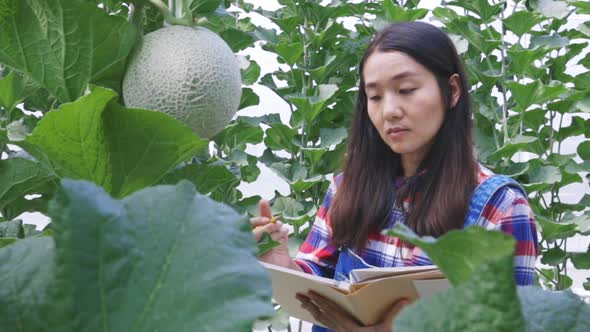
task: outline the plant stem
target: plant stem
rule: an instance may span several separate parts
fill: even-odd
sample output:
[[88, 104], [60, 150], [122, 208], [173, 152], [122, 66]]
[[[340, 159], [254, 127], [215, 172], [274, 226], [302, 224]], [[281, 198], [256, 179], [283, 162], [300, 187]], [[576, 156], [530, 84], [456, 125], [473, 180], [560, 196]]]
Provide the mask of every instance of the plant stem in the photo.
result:
[[546, 279], [548, 281], [554, 284], [556, 288], [558, 288], [558, 284], [551, 278], [544, 273], [543, 271], [538, 268], [535, 267], [535, 269], [539, 274], [543, 275]]
[[163, 16], [165, 21], [170, 24], [173, 25], [180, 25], [189, 26], [193, 23], [191, 21], [183, 18], [179, 18], [175, 17], [169, 8], [160, 0], [149, 0], [151, 4], [155, 6], [161, 13]]
[[143, 35], [144, 12], [144, 4], [140, 2], [136, 3], [131, 3], [129, 9], [128, 20], [132, 25], [136, 27], [137, 31], [137, 40], [140, 40]]
[[[506, 88], [504, 82], [505, 77], [504, 77], [506, 70], [505, 57], [506, 59], [505, 49], [504, 36], [506, 33], [506, 29], [504, 23], [504, 10], [502, 10], [500, 14], [501, 18], [501, 31], [502, 29], [500, 49], [501, 53], [501, 76], [502, 80], [501, 84], [503, 99], [502, 109], [503, 116], [502, 123], [504, 135], [504, 144], [506, 144], [509, 136], [508, 132], [507, 115], [507, 105]], [[526, 110], [522, 110], [523, 113]]]

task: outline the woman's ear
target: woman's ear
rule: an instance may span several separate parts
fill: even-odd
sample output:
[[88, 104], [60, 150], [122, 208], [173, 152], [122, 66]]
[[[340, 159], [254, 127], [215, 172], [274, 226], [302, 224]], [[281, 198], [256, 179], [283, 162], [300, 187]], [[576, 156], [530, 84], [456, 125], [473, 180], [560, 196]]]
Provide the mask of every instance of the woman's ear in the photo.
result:
[[456, 73], [449, 78], [449, 82], [451, 89], [451, 107], [455, 107], [458, 102], [461, 95], [462, 89], [460, 76]]

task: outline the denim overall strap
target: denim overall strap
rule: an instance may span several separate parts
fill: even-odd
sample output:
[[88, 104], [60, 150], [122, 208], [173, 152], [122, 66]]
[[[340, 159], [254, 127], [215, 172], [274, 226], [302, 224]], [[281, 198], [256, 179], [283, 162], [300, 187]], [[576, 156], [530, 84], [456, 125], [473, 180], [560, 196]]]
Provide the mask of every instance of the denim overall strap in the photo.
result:
[[506, 186], [509, 186], [521, 192], [525, 197], [527, 196], [526, 192], [518, 182], [508, 176], [502, 175], [493, 175], [480, 184], [475, 190], [472, 196], [467, 216], [464, 225], [466, 227], [476, 225], [482, 214], [485, 207], [489, 202], [495, 193], [500, 189]]

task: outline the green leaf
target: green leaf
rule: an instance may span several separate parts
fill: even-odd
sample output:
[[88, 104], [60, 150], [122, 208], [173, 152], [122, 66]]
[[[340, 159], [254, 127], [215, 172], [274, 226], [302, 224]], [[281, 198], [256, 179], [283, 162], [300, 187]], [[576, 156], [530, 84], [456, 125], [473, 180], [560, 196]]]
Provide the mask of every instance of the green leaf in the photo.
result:
[[[50, 197], [57, 187], [57, 179], [54, 173], [39, 163], [29, 160], [21, 158], [9, 158], [0, 161], [0, 213], [5, 216], [10, 218], [17, 217], [13, 214], [19, 214], [25, 211], [34, 211], [35, 201], [26, 200], [24, 196], [34, 194], [41, 194]], [[24, 203], [23, 207], [16, 206]], [[8, 210], [13, 210], [10, 214]]]
[[242, 88], [242, 92], [240, 102], [238, 109], [241, 110], [247, 107], [259, 105], [260, 99], [258, 95], [250, 88], [244, 88], [246, 87]]
[[454, 20], [459, 19], [460, 16], [453, 10], [448, 8], [442, 7], [436, 7], [432, 12], [434, 16], [444, 23], [448, 23]]
[[291, 185], [291, 190], [294, 192], [301, 192], [308, 189], [324, 180], [324, 177], [320, 175], [309, 178], [303, 179], [299, 179], [293, 182], [289, 182]]
[[15, 108], [18, 103], [22, 100], [23, 96], [22, 95], [24, 87], [24, 83], [20, 77], [12, 70], [7, 76], [0, 78], [0, 108], [4, 108], [4, 109], [9, 111]]
[[254, 164], [251, 164], [240, 167], [241, 179], [243, 181], [247, 183], [251, 183], [257, 180], [261, 172], [256, 163], [252, 163]]
[[548, 265], [554, 266], [558, 265], [562, 263], [567, 259], [568, 255], [565, 251], [558, 247], [554, 247], [546, 251], [542, 254], [541, 263]]
[[508, 82], [507, 85], [511, 92], [512, 92], [512, 96], [518, 105], [522, 110], [526, 110], [528, 107], [534, 103], [538, 103], [536, 97], [539, 93], [542, 88], [542, 83], [537, 80], [527, 84], [522, 84], [515, 82]]
[[590, 3], [583, 1], [574, 1], [572, 2], [569, 3], [573, 5], [576, 7], [576, 13], [581, 14], [590, 14]]
[[585, 252], [587, 253], [571, 253], [571, 260], [573, 264], [576, 269], [590, 269], [590, 252]]
[[271, 113], [260, 116], [237, 116], [236, 121], [240, 122], [244, 122], [252, 126], [257, 126], [261, 123], [263, 123], [269, 125], [273, 123], [280, 123], [281, 121], [280, 114], [276, 113]]
[[23, 314], [33, 317], [45, 313], [45, 319], [36, 321], [39, 330], [68, 331], [94, 331], [98, 330], [127, 331], [185, 330], [238, 331], [248, 330], [257, 317], [272, 314], [270, 279], [255, 257], [256, 247], [249, 229], [247, 223], [230, 208], [197, 194], [191, 183], [183, 182], [175, 186], [156, 186], [137, 192], [121, 201], [112, 199], [100, 188], [85, 181], [64, 180], [62, 189], [51, 206], [50, 213], [55, 231], [55, 274], [44, 311], [34, 311], [21, 307]]
[[54, 262], [55, 258], [54, 241], [52, 237], [33, 237], [15, 241], [11, 245], [4, 246], [0, 245], [0, 269], [0, 320], [0, 326], [7, 331], [39, 331], [48, 330], [45, 320], [47, 314], [43, 309], [51, 308], [52, 304], [48, 298], [47, 292], [54, 277]]
[[22, 220], [18, 219], [14, 219], [16, 220], [12, 220], [0, 222], [0, 237], [17, 238], [23, 238], [24, 234], [22, 226]]
[[273, 123], [270, 128], [266, 130], [266, 136], [264, 140], [265, 145], [269, 148], [275, 150], [286, 150], [287, 152], [294, 153], [299, 149], [294, 145], [294, 140], [296, 132], [293, 129], [286, 125], [281, 123]]
[[527, 172], [528, 176], [529, 183], [523, 184], [527, 191], [532, 192], [539, 190], [547, 186], [562, 181], [562, 176], [561, 172], [559, 168], [554, 166], [549, 165], [545, 166], [534, 167]]
[[218, 145], [226, 145], [230, 151], [238, 147], [244, 147], [248, 144], [257, 144], [262, 142], [264, 133], [262, 129], [258, 125], [245, 120], [243, 121], [235, 121], [230, 124], [219, 133], [213, 137], [213, 141]]
[[531, 2], [533, 8], [546, 17], [549, 17], [561, 19], [565, 17], [569, 13], [568, 4], [566, 1], [558, 0], [536, 0]]
[[240, 181], [236, 176], [223, 165], [191, 164], [174, 171], [164, 177], [161, 182], [163, 184], [176, 184], [182, 180], [188, 180], [194, 184], [198, 192], [204, 195], [211, 194], [211, 197], [219, 201], [223, 199], [227, 193], [239, 185]]
[[578, 155], [584, 160], [590, 160], [590, 141], [584, 141], [578, 145], [577, 150]]
[[220, 32], [219, 36], [229, 45], [233, 52], [237, 52], [249, 47], [253, 46], [255, 39], [252, 33], [232, 28]]
[[10, 123], [6, 126], [7, 136], [8, 140], [12, 142], [24, 141], [27, 135], [28, 134], [27, 129], [22, 122], [23, 121], [15, 121]]
[[[292, 184], [299, 180], [306, 180], [308, 171], [305, 165], [302, 165], [295, 161], [293, 163], [283, 162], [273, 162], [268, 165], [272, 171], [273, 171], [287, 182], [290, 184]], [[264, 163], [266, 161], [260, 160]]]
[[557, 49], [565, 47], [569, 44], [569, 39], [565, 37], [561, 37], [560, 35], [553, 33], [555, 34], [549, 35], [533, 36], [531, 40], [530, 49], [545, 48], [543, 49], [550, 50]]
[[48, 165], [61, 177], [66, 177], [90, 180], [102, 186], [114, 196], [122, 197], [132, 192], [155, 183], [169, 171], [207, 145], [207, 142], [200, 139], [187, 127], [164, 113], [138, 109], [126, 109], [115, 102], [116, 95], [112, 90], [96, 87], [91, 93], [72, 103], [62, 105], [58, 111], [48, 113], [39, 123], [32, 135], [19, 144], [37, 159]]
[[292, 67], [303, 55], [303, 44], [299, 42], [295, 43], [282, 43], [277, 45], [275, 49], [278, 56], [286, 63]]
[[311, 165], [315, 165], [320, 163], [322, 159], [323, 156], [327, 153], [328, 149], [326, 148], [301, 148], [302, 151], [305, 159], [308, 160]]
[[293, 198], [289, 197], [278, 197], [273, 203], [272, 207], [272, 211], [273, 215], [281, 215], [284, 217], [295, 217], [299, 216], [304, 209], [304, 206], [299, 202]]
[[324, 107], [328, 101], [339, 89], [337, 85], [333, 84], [322, 84], [318, 86], [318, 95], [310, 97], [299, 94], [294, 94], [287, 96], [287, 99], [297, 107], [297, 112], [302, 112], [304, 118], [307, 123], [312, 123], [321, 112], [325, 109]]
[[540, 229], [543, 240], [548, 241], [553, 241], [559, 239], [563, 239], [571, 237], [576, 234], [577, 225], [572, 223], [556, 223], [549, 220], [541, 216], [536, 215], [536, 221]]
[[522, 74], [531, 72], [531, 67], [534, 67], [534, 61], [542, 58], [545, 54], [547, 50], [541, 49], [523, 49], [518, 43], [510, 48], [507, 52], [509, 56], [510, 61], [509, 66], [515, 73]]
[[428, 9], [414, 9], [404, 8], [394, 4], [392, 0], [386, 0], [382, 2], [383, 7], [385, 16], [383, 17], [389, 22], [396, 22], [415, 21], [424, 18], [428, 13]]
[[47, 89], [43, 88], [37, 88], [28, 95], [24, 100], [24, 109], [31, 111], [38, 111], [46, 114], [49, 110], [59, 107], [59, 103], [57, 99], [53, 96], [50, 93]]
[[189, 0], [188, 2], [188, 6], [193, 15], [206, 14], [214, 11], [222, 4], [223, 0]]
[[[513, 256], [515, 248], [515, 239], [501, 232], [487, 231], [480, 227], [469, 227], [460, 231], [451, 231], [437, 239], [430, 237], [419, 237], [405, 225], [397, 224], [392, 230], [388, 231], [386, 235], [394, 235], [419, 247], [425, 252], [433, 263], [438, 266], [453, 285], [457, 286], [468, 281], [476, 269], [485, 263]], [[512, 269], [512, 263], [507, 265]], [[465, 255], [466, 251], [470, 255]]]
[[332, 146], [337, 145], [347, 138], [348, 134], [347, 129], [343, 127], [338, 128], [320, 128], [320, 136], [321, 140], [320, 145], [321, 148], [327, 148]]
[[517, 11], [504, 20], [503, 22], [508, 29], [515, 33], [519, 37], [527, 33], [538, 23], [542, 21], [535, 13], [528, 11]]
[[491, 28], [483, 30], [468, 17], [462, 17], [460, 18], [454, 19], [447, 22], [447, 28], [450, 32], [462, 35], [466, 39], [469, 41], [470, 46], [474, 47], [478, 51], [487, 55], [489, 54], [499, 46], [501, 37], [499, 33]]
[[452, 6], [457, 6], [468, 10], [478, 15], [485, 22], [486, 22], [496, 17], [501, 12], [503, 3], [501, 3], [494, 5], [490, 5], [487, 0], [475, 0], [467, 1], [453, 1], [447, 2], [447, 5]]
[[151, 3], [148, 1], [144, 7], [144, 16], [145, 18], [143, 26], [143, 31], [144, 35], [157, 30], [164, 26], [164, 19], [162, 13]]
[[580, 297], [569, 291], [562, 292], [546, 291], [538, 287], [520, 287], [518, 290], [522, 313], [526, 323], [526, 332], [566, 331], [577, 332], [583, 332], [590, 330], [590, 305], [585, 303]]
[[261, 68], [260, 67], [255, 61], [250, 60], [249, 66], [244, 70], [242, 72], [242, 80], [243, 84], [247, 85], [251, 85], [256, 83], [260, 75]]
[[504, 146], [497, 150], [493, 154], [494, 156], [498, 156], [506, 158], [511, 158], [516, 152], [521, 151], [527, 151], [527, 148], [531, 148], [531, 144], [538, 141], [538, 137], [526, 136], [522, 135], [518, 135], [507, 142]]
[[[523, 319], [518, 301], [513, 273], [512, 255], [505, 252], [501, 255], [496, 255], [491, 246], [490, 249], [495, 257], [474, 266], [472, 276], [460, 285], [429, 298], [423, 299], [403, 310], [394, 321], [393, 330], [397, 332], [430, 331], [460, 331], [464, 332], [517, 331], [523, 331], [525, 323]], [[461, 249], [459, 243], [450, 253], [453, 258], [470, 256], [469, 248]], [[466, 232], [461, 239], [470, 240]]]
[[570, 214], [566, 217], [564, 218], [563, 222], [575, 224], [577, 227], [578, 232], [584, 235], [589, 235], [590, 231], [590, 213], [587, 212], [581, 215], [576, 215]]
[[[7, 246], [14, 243], [15, 242], [19, 240], [18, 238], [11, 238], [3, 237], [1, 238], [0, 239], [0, 248]], [[0, 279], [1, 281], [1, 277]]]
[[62, 102], [72, 101], [82, 96], [89, 82], [105, 84], [118, 90], [125, 66], [125, 61], [136, 40], [136, 29], [122, 17], [109, 15], [94, 4], [75, 0], [49, 0], [40, 2], [35, 0], [16, 1], [16, 14], [0, 22], [0, 62], [25, 73], [48, 90]]
[[258, 257], [262, 256], [268, 252], [273, 248], [280, 245], [280, 242], [273, 240], [269, 233], [265, 232], [262, 236], [259, 242], [257, 243], [258, 249], [257, 257]]

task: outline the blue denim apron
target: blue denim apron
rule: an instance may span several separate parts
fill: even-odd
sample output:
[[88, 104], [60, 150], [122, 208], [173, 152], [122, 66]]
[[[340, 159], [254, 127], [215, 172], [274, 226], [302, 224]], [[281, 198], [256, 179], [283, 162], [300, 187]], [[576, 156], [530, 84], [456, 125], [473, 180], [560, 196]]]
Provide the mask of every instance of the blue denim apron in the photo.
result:
[[[519, 183], [507, 176], [501, 175], [493, 175], [478, 186], [473, 193], [468, 212], [464, 225], [466, 227], [476, 225], [482, 214], [485, 207], [496, 192], [503, 187], [508, 186], [520, 191], [526, 197], [526, 193]], [[361, 257], [348, 248], [340, 248], [339, 257], [335, 269], [334, 279], [340, 281], [349, 281], [349, 272], [354, 269], [367, 268], [376, 267], [369, 264]], [[320, 326], [314, 325], [311, 332], [328, 332], [333, 331]]]

